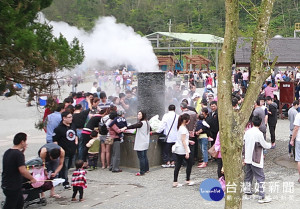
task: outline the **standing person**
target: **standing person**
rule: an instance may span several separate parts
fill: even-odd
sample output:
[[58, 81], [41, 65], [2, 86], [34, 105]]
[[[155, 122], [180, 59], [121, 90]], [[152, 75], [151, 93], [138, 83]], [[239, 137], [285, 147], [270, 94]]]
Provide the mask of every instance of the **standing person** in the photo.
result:
[[270, 81], [267, 82], [267, 87], [264, 89], [265, 93], [265, 97], [266, 97], [270, 96], [273, 100], [274, 96], [274, 93], [273, 92], [277, 90], [278, 90], [278, 86], [276, 84], [275, 87], [272, 87], [272, 82]]
[[262, 107], [260, 100], [260, 97], [256, 102], [254, 110], [252, 114], [254, 116], [259, 116], [262, 120], [261, 124], [260, 125], [259, 129], [263, 134], [266, 141], [266, 118], [265, 120], [266, 116], [265, 111]]
[[292, 135], [294, 128], [294, 121], [298, 112], [297, 110], [299, 105], [299, 101], [297, 100], [293, 102], [293, 106], [289, 109], [288, 113], [288, 117], [290, 124], [290, 136], [288, 154], [289, 158], [293, 158], [292, 147], [290, 143]]
[[196, 135], [198, 135], [199, 143], [201, 146], [202, 154], [203, 158], [203, 162], [201, 163], [199, 163], [198, 168], [204, 168], [207, 166], [208, 160], [208, 137], [207, 133], [208, 133], [210, 127], [205, 120], [205, 116], [202, 114], [200, 114], [198, 118], [199, 119], [197, 122], [195, 130]]
[[[120, 110], [118, 111], [117, 112], [117, 117], [112, 121], [111, 122], [109, 125], [109, 127], [112, 127], [115, 123], [119, 129], [121, 129], [125, 127], [127, 127], [127, 122], [124, 116], [125, 116], [125, 112]], [[124, 134], [122, 131], [120, 134], [119, 132], [120, 142], [121, 143], [123, 142]]]
[[277, 104], [274, 102], [273, 102], [271, 97], [267, 95], [266, 100], [268, 107], [268, 120], [269, 130], [271, 137], [272, 148], [273, 150], [276, 146], [275, 141], [275, 132], [277, 121]]
[[188, 128], [189, 136], [189, 146], [191, 151], [190, 156], [193, 165], [194, 164], [194, 160], [195, 146], [194, 147], [196, 139], [195, 134], [194, 132], [197, 120], [197, 113], [188, 109], [188, 104], [184, 102], [183, 102], [180, 104], [182, 112], [181, 115], [185, 114], [186, 113], [190, 115], [189, 123], [186, 124], [187, 130]]
[[218, 152], [218, 155], [216, 159], [217, 165], [217, 173], [219, 179], [220, 177], [224, 176], [224, 173], [222, 173], [223, 161], [222, 162], [221, 149], [221, 145], [220, 141], [219, 132], [218, 132], [215, 143], [214, 146], [215, 144], [215, 151]]
[[213, 101], [210, 103], [210, 107], [211, 111], [208, 115], [207, 119], [206, 117], [206, 122], [209, 124], [210, 128], [210, 136], [213, 140], [211, 145], [213, 145], [216, 139], [217, 134], [219, 131], [218, 113], [217, 101]]
[[62, 121], [57, 128], [54, 129], [53, 138], [53, 142], [56, 143], [64, 149], [65, 153], [64, 163], [63, 166], [62, 170], [60, 172], [60, 176], [66, 180], [63, 184], [63, 185], [65, 189], [71, 189], [71, 188], [68, 181], [68, 171], [72, 164], [74, 156], [75, 156], [76, 148], [77, 143], [78, 145], [78, 139], [76, 135], [76, 131], [73, 125], [72, 124], [72, 114], [66, 111], [61, 114], [62, 116]]
[[[110, 166], [111, 151], [111, 147], [113, 143], [113, 141], [110, 136], [108, 128], [111, 121], [111, 120], [109, 117], [109, 112], [116, 107], [112, 107], [108, 109], [110, 110], [108, 111], [106, 111], [101, 119], [99, 123], [99, 128], [101, 152], [101, 159], [102, 169], [104, 169]], [[103, 109], [102, 111], [104, 111]]]
[[53, 142], [52, 137], [54, 129], [58, 126], [61, 121], [61, 114], [64, 110], [64, 106], [63, 103], [59, 103], [54, 113], [49, 114], [46, 119], [44, 123], [46, 128], [46, 141], [47, 143], [51, 143]]
[[[58, 145], [54, 143], [47, 143], [40, 148], [38, 152], [38, 156], [41, 158], [47, 169], [47, 174], [51, 173], [50, 178], [52, 178], [52, 179], [56, 177], [63, 167], [64, 160], [65, 156], [65, 151]], [[50, 191], [50, 197], [57, 198], [61, 198], [61, 196], [57, 194], [55, 194], [54, 187], [52, 187]], [[43, 192], [40, 196], [45, 197], [45, 196]]]
[[[109, 134], [111, 138], [112, 140], [113, 138], [113, 146], [112, 161], [109, 170], [115, 173], [121, 172], [123, 171], [119, 168], [120, 160], [120, 138], [119, 134], [125, 130], [125, 128], [124, 128], [121, 130], [118, 128], [116, 124], [112, 125], [114, 126], [109, 127]], [[117, 117], [117, 113], [116, 111], [112, 111], [111, 113], [110, 111], [109, 117], [111, 120], [111, 121], [115, 119]]]
[[75, 73], [71, 79], [73, 80], [71, 80], [72, 88], [72, 92], [77, 92], [78, 80], [78, 78], [76, 74]]
[[292, 145], [290, 146], [295, 146], [295, 160], [297, 163], [297, 165], [299, 176], [298, 182], [300, 183], [300, 134], [299, 130], [300, 124], [300, 113], [298, 113], [295, 118], [294, 123], [294, 128], [290, 143]]
[[[86, 122], [88, 118], [88, 115], [90, 111], [90, 108], [83, 110], [82, 105], [80, 104], [76, 104], [75, 106], [75, 110], [73, 114], [73, 118], [72, 123], [73, 124], [76, 131], [76, 132], [78, 139], [78, 143], [77, 154], [78, 159], [82, 159], [81, 158], [80, 154], [82, 154], [82, 149], [83, 147], [82, 142], [83, 144], [82, 133], [83, 129]], [[88, 100], [89, 102], [89, 99]], [[90, 105], [90, 102], [89, 103]]]
[[135, 129], [136, 127], [136, 135], [134, 145], [134, 150], [136, 150], [140, 165], [140, 172], [138, 172], [134, 175], [139, 176], [143, 175], [147, 172], [149, 172], [149, 164], [147, 156], [147, 151], [149, 147], [150, 137], [150, 126], [147, 120], [147, 117], [145, 112], [143, 111], [139, 111], [137, 115], [139, 122], [135, 124], [128, 126], [127, 129]]
[[264, 162], [263, 149], [271, 149], [271, 143], [266, 142], [262, 133], [259, 129], [260, 125], [263, 120], [258, 116], [253, 116], [252, 120], [254, 127], [246, 131], [244, 137], [244, 153], [245, 173], [245, 177], [244, 181], [246, 186], [245, 191], [246, 194], [252, 194], [251, 190], [251, 186], [254, 176], [257, 181], [259, 185], [259, 198], [258, 203], [267, 203], [271, 201], [271, 199], [265, 196], [264, 189], [265, 177], [263, 169]]
[[22, 191], [22, 184], [23, 180], [22, 176], [31, 181], [31, 183], [36, 183], [36, 179], [29, 173], [25, 166], [25, 160], [24, 153], [27, 147], [27, 135], [24, 133], [17, 133], [14, 137], [13, 142], [14, 146], [6, 151], [3, 156], [3, 160], [2, 165], [3, 165], [2, 172], [2, 186], [3, 192], [6, 197], [5, 202], [3, 208], [6, 209], [19, 209], [23, 208], [24, 201]]
[[176, 155], [176, 162], [175, 166], [174, 173], [173, 187], [178, 187], [182, 186], [182, 184], [178, 184], [178, 174], [184, 159], [186, 159], [187, 163], [186, 172], [186, 183], [190, 186], [194, 185], [194, 181], [190, 181], [190, 176], [192, 168], [192, 160], [190, 154], [191, 152], [189, 146], [189, 132], [187, 128], [187, 124], [189, 124], [190, 120], [190, 115], [186, 113], [180, 115], [178, 121], [177, 130], [178, 128], [177, 136], [177, 140], [175, 144], [172, 148], [172, 150]]
[[244, 88], [247, 89], [248, 84], [249, 80], [249, 74], [245, 69], [242, 75], [243, 83]]
[[97, 127], [98, 127], [100, 121], [102, 117], [100, 114], [95, 114], [86, 124], [82, 131], [82, 140], [79, 146], [80, 146], [79, 150], [81, 151], [79, 154], [79, 159], [83, 160], [85, 164], [84, 163], [84, 167], [86, 167], [88, 166], [87, 161], [88, 149], [86, 146], [90, 139], [90, 135], [93, 130]]
[[161, 133], [163, 131], [166, 136], [167, 136], [167, 140], [163, 145], [163, 162], [162, 167], [165, 168], [171, 167], [175, 167], [175, 155], [172, 151], [172, 147], [175, 143], [177, 139], [177, 132], [178, 116], [175, 112], [176, 107], [174, 106], [176, 105], [171, 104], [168, 108], [168, 113], [164, 114], [163, 118], [162, 119], [162, 125], [158, 128], [157, 133]]
[[79, 200], [80, 202], [84, 201], [83, 196], [83, 189], [87, 188], [87, 183], [85, 175], [86, 175], [86, 171], [83, 168], [83, 164], [85, 163], [81, 160], [77, 160], [75, 163], [76, 169], [73, 173], [72, 176], [72, 182], [73, 190], [72, 201], [76, 201], [76, 196], [78, 191], [79, 193]]
[[89, 149], [88, 152], [88, 163], [90, 171], [97, 169], [98, 159], [100, 144], [100, 139], [98, 137], [98, 132], [94, 130], [93, 130], [90, 135], [91, 139], [86, 145]]

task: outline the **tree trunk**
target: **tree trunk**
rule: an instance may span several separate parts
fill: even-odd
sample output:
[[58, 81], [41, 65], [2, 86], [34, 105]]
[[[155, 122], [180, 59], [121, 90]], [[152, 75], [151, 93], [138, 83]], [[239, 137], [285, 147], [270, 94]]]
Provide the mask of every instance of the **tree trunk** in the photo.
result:
[[266, 60], [265, 53], [268, 27], [271, 14], [273, 7], [274, 0], [262, 0], [259, 17], [257, 23], [257, 27], [254, 33], [252, 45], [251, 65], [251, 73], [250, 80], [246, 96], [243, 104], [240, 110], [236, 111], [233, 110], [231, 101], [232, 85], [232, 72], [231, 68], [236, 47], [239, 21], [239, 0], [225, 0], [226, 16], [226, 23], [224, 41], [220, 57], [218, 75], [218, 110], [222, 156], [227, 188], [225, 199], [225, 208], [230, 209], [235, 209], [242, 208], [242, 202], [243, 188], [241, 188], [243, 180], [242, 163], [242, 153], [244, 129], [248, 121], [262, 84], [266, 78], [270, 75], [270, 70], [264, 72], [264, 61]]

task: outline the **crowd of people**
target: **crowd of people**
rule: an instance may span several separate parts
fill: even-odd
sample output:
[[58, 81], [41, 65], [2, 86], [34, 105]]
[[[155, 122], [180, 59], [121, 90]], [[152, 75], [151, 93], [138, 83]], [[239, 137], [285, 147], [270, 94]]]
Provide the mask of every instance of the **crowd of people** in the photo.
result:
[[[76, 195], [79, 191], [79, 201], [83, 201], [83, 190], [86, 186], [85, 169], [92, 171], [98, 168], [99, 162], [98, 157], [100, 153], [101, 168], [116, 173], [122, 172], [120, 165], [120, 147], [124, 139], [124, 132], [129, 129], [136, 129], [134, 148], [139, 159], [140, 169], [135, 175], [141, 176], [149, 172], [149, 164], [147, 154], [151, 133], [165, 134], [166, 139], [162, 144], [162, 168], [174, 168], [173, 188], [182, 186], [178, 181], [178, 174], [182, 166], [186, 166], [186, 184], [190, 186], [195, 185], [191, 178], [191, 171], [194, 164], [200, 169], [204, 169], [213, 161], [217, 161], [217, 178], [224, 178], [219, 132], [218, 109], [218, 98], [212, 87], [217, 85], [215, 74], [200, 75], [205, 77], [204, 92], [201, 96], [197, 91], [195, 75], [191, 72], [187, 87], [185, 83], [176, 83], [166, 89], [166, 101], [169, 110], [163, 116], [159, 128], [152, 131], [146, 113], [142, 110], [137, 110], [137, 87], [128, 86], [129, 82], [125, 81], [125, 86], [121, 86], [119, 80], [130, 80], [130, 76], [124, 78], [118, 78], [119, 74], [115, 73], [115, 91], [112, 95], [107, 97], [106, 92], [102, 91], [98, 81], [93, 84], [90, 92], [73, 92], [61, 103], [55, 98], [46, 109], [44, 117], [46, 136], [46, 144], [37, 152], [46, 165], [50, 178], [60, 177], [64, 179], [63, 185], [65, 189], [73, 189], [72, 201], [76, 200]], [[276, 149], [276, 131], [278, 102], [274, 93], [278, 90], [277, 81], [292, 76], [286, 73], [269, 77], [262, 87], [249, 122], [245, 128], [244, 144], [245, 182], [248, 186], [245, 190], [245, 194], [252, 194], [251, 185], [253, 177], [258, 181], [260, 190], [258, 199], [262, 203], [271, 201], [266, 198], [262, 187], [265, 180], [263, 169], [264, 149]], [[247, 71], [236, 70], [233, 74], [232, 103], [232, 108], [237, 111], [243, 103], [244, 94], [247, 90], [249, 75]], [[26, 146], [26, 134], [16, 134], [14, 142], [14, 146], [11, 150], [12, 154], [17, 155], [19, 160], [15, 164], [15, 170], [19, 170], [17, 178], [21, 175], [34, 182], [34, 178], [29, 176], [23, 169], [24, 163], [24, 153]], [[295, 141], [299, 141], [298, 132], [300, 125], [300, 116], [297, 110], [299, 103], [297, 99], [289, 111], [291, 137], [288, 156], [292, 157], [292, 147]], [[19, 183], [13, 190], [18, 191], [12, 194], [8, 192], [10, 170], [3, 163], [2, 187], [7, 198], [6, 204], [13, 204], [10, 198], [19, 198]], [[300, 163], [300, 144], [296, 143], [295, 159]], [[128, 124], [127, 118], [137, 117], [138, 122], [132, 125]], [[214, 158], [207, 151], [213, 146], [218, 155]], [[76, 168], [69, 182], [68, 171], [75, 164]], [[266, 142], [266, 130], [269, 126], [271, 143]], [[52, 188], [49, 196], [60, 198]], [[5, 156], [9, 154], [4, 154], [3, 162], [7, 160]], [[101, 76], [95, 73], [97, 79]], [[200, 153], [197, 152], [200, 146]]]

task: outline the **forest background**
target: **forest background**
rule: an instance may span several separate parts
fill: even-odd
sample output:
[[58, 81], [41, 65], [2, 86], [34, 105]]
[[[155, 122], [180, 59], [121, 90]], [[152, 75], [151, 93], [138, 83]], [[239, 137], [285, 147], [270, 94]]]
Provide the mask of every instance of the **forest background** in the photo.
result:
[[[172, 19], [172, 32], [181, 32], [209, 34], [224, 37], [225, 25], [225, 7], [224, 0], [62, 0], [53, 0], [51, 6], [43, 10], [47, 19], [55, 21], [63, 21], [88, 31], [92, 29], [96, 20], [101, 16], [114, 16], [119, 23], [124, 23], [134, 28], [137, 33], [144, 35], [159, 31], [169, 32], [168, 21]], [[276, 35], [280, 35], [284, 37], [293, 37], [294, 26], [296, 22], [300, 22], [300, 0], [277, 0], [275, 4], [270, 24], [270, 31], [269, 36], [272, 37]], [[262, 0], [245, 0], [240, 3], [240, 27], [239, 36], [251, 36], [254, 30], [257, 11]]]

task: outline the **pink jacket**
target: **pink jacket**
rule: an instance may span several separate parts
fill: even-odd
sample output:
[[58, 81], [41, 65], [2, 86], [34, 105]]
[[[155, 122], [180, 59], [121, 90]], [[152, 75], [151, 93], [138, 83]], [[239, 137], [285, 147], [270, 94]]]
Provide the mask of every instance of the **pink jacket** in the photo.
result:
[[265, 91], [265, 95], [266, 97], [269, 96], [272, 98], [274, 98], [274, 96], [273, 91], [274, 91], [278, 90], [278, 86], [276, 84], [275, 87], [271, 87], [267, 86], [264, 90]]
[[117, 126], [115, 123], [113, 126], [109, 128], [109, 133], [111, 138], [114, 139], [120, 138], [118, 134], [122, 132]]
[[214, 143], [215, 147], [215, 151], [218, 151], [216, 152], [220, 151], [219, 152], [217, 158], [222, 158], [221, 153], [221, 147], [219, 135], [219, 133], [218, 131], [216, 138], [215, 145]]

